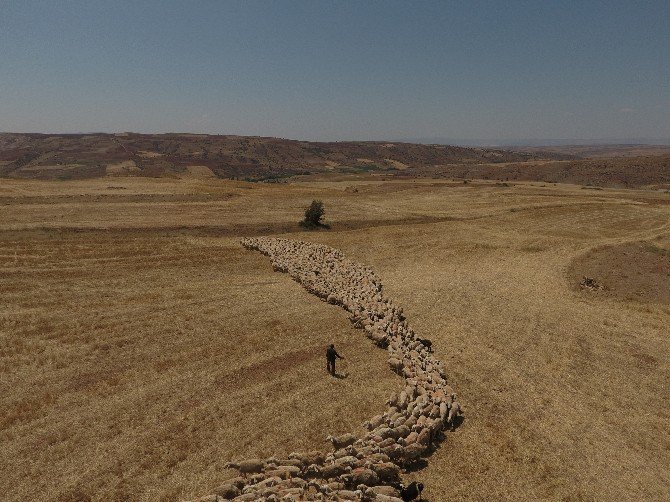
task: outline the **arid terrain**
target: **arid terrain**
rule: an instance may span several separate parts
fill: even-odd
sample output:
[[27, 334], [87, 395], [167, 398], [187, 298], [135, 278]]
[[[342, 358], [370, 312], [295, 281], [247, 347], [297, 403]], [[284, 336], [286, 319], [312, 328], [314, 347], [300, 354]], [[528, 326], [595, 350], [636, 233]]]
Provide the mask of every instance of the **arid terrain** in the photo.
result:
[[557, 153], [533, 153], [439, 145], [427, 145], [396, 142], [311, 142], [268, 137], [234, 136], [194, 134], [142, 134], [132, 133], [110, 134], [24, 134], [0, 133], [0, 177], [62, 180], [91, 178], [105, 176], [182, 177], [204, 177], [239, 178], [251, 181], [277, 181], [291, 176], [315, 173], [398, 173], [410, 168], [419, 168], [446, 165], [516, 162], [535, 160], [573, 158]]
[[545, 155], [548, 153], [585, 158], [602, 158], [625, 157], [656, 156], [670, 154], [670, 145], [666, 144], [657, 145], [645, 144], [582, 144], [580, 145], [542, 146], [538, 147], [525, 147], [521, 146], [517, 148], [523, 151], [532, 152]]
[[[0, 179], [0, 489], [4, 501], [181, 500], [208, 494], [230, 473], [224, 466], [230, 460], [324, 448], [327, 433], [360, 432], [364, 420], [383, 410], [383, 401], [401, 382], [388, 368], [384, 353], [351, 326], [344, 311], [309, 294], [286, 275], [274, 272], [265, 256], [244, 250], [238, 241], [244, 236], [273, 235], [328, 244], [355, 261], [371, 265], [384, 284], [385, 293], [402, 307], [418, 334], [431, 339], [464, 408], [464, 421], [428, 459], [427, 466], [405, 476], [425, 482], [427, 500], [668, 500], [670, 496], [670, 337], [670, 195], [667, 191], [667, 162], [648, 157], [658, 168], [651, 183], [620, 183], [626, 186], [654, 185], [654, 189], [601, 188], [547, 181], [464, 180], [426, 168], [423, 178], [387, 178], [377, 172], [314, 174], [287, 183], [271, 184], [219, 179], [214, 168], [182, 168], [178, 177], [134, 176], [128, 159], [119, 154], [115, 176], [48, 180], [10, 178]], [[297, 223], [312, 199], [323, 200], [330, 230], [304, 232]], [[347, 378], [335, 379], [326, 375], [323, 351], [332, 342], [346, 358], [340, 365]], [[604, 162], [606, 171], [623, 160], [548, 160], [555, 167], [577, 162]], [[516, 169], [513, 158], [498, 168]], [[640, 166], [640, 180], [649, 174]]]
[[598, 187], [670, 189], [670, 147], [643, 145], [604, 145], [549, 147], [522, 147], [512, 150], [404, 143], [372, 142], [313, 142], [261, 137], [185, 134], [68, 134], [64, 135], [0, 133], [0, 178], [62, 181], [106, 177], [138, 177], [184, 179], [229, 179], [256, 182], [276, 182], [344, 179], [413, 180], [419, 178], [460, 180], [480, 179], [500, 182], [521, 181], [579, 184]]

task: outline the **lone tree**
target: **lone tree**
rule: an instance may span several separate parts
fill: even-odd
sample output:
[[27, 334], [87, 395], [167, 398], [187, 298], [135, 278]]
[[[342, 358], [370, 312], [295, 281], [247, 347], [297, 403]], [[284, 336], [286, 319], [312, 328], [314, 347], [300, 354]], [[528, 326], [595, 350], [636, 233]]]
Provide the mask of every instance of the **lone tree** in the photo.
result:
[[309, 207], [305, 210], [305, 214], [304, 219], [300, 224], [306, 228], [327, 227], [321, 221], [323, 217], [325, 212], [324, 207], [322, 201], [313, 200]]

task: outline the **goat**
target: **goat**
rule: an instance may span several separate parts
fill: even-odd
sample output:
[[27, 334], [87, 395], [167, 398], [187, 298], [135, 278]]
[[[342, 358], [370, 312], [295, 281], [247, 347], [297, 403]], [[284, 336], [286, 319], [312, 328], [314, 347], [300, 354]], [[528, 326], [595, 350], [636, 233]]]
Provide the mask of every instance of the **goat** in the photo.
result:
[[428, 351], [428, 352], [432, 353], [433, 352], [432, 345], [432, 341], [428, 339], [424, 338], [417, 338], [417, 341], [424, 345]]
[[423, 491], [424, 487], [423, 483], [418, 482], [414, 481], [405, 487], [402, 483], [400, 486], [400, 491], [401, 497], [404, 502], [410, 502], [414, 500], [421, 500], [421, 492]]

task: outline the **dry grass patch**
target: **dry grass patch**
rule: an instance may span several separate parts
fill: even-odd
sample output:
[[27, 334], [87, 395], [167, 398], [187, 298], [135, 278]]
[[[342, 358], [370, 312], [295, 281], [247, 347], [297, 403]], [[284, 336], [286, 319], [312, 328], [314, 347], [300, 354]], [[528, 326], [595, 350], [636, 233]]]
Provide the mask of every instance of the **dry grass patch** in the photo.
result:
[[629, 499], [662, 500], [670, 496], [670, 440], [662, 431], [670, 427], [670, 400], [664, 390], [670, 377], [670, 343], [667, 337], [668, 310], [657, 304], [640, 309], [638, 303], [602, 302], [574, 293], [565, 274], [573, 260], [596, 242], [667, 233], [667, 214], [626, 204], [586, 204], [581, 201], [553, 207], [539, 207], [515, 213], [501, 212], [485, 218], [429, 224], [382, 227], [361, 231], [313, 235], [309, 238], [343, 249], [348, 256], [374, 264], [389, 296], [399, 302], [419, 333], [432, 339], [437, 357], [447, 362], [447, 371], [465, 407], [465, 422], [429, 460], [427, 469], [411, 475], [427, 483], [427, 493], [431, 500], [475, 500], [598, 500]]
[[[70, 500], [76, 495], [89, 495], [95, 500], [172, 500], [211, 491], [225, 474], [224, 462], [241, 457], [266, 456], [323, 447], [326, 432], [340, 433], [358, 429], [364, 420], [382, 408], [382, 398], [398, 384], [385, 367], [384, 355], [351, 327], [342, 310], [318, 301], [285, 276], [273, 273], [265, 258], [243, 250], [234, 240], [201, 242], [197, 239], [136, 237], [120, 239], [103, 234], [61, 236], [49, 233], [0, 242], [0, 278], [4, 299], [0, 317], [0, 370], [2, 377], [0, 488], [8, 501], [47, 496], [51, 500]], [[347, 357], [350, 377], [339, 381], [326, 376], [322, 352], [332, 340]]]
[[209, 167], [200, 165], [190, 165], [192, 166], [187, 166], [187, 170], [189, 175], [196, 178], [216, 178], [216, 176], [212, 170]]
[[141, 171], [133, 160], [128, 160], [117, 163], [106, 165], [106, 174], [110, 176], [121, 176], [133, 173], [137, 173]]
[[[494, 183], [343, 181], [274, 186], [215, 180], [156, 180], [115, 178], [113, 192], [109, 180], [52, 183], [11, 180], [4, 181], [0, 230], [0, 486], [6, 500], [45, 499], [169, 500], [209, 493], [226, 474], [222, 466], [229, 459], [322, 447], [325, 433], [353, 430], [378, 410], [397, 381], [385, 367], [384, 355], [351, 327], [342, 310], [319, 301], [282, 274], [273, 273], [266, 258], [239, 248], [235, 236], [246, 232], [273, 233], [330, 244], [355, 261], [373, 265], [389, 297], [401, 305], [418, 334], [430, 338], [465, 409], [465, 422], [429, 459], [427, 469], [410, 474], [426, 482], [431, 500], [528, 500], [665, 500], [670, 498], [670, 399], [666, 390], [670, 375], [667, 303], [585, 295], [571, 287], [571, 266], [594, 249], [612, 249], [616, 256], [594, 254], [593, 267], [639, 270], [640, 280], [653, 276], [639, 253], [627, 262], [620, 251], [643, 241], [667, 250], [670, 215], [667, 195], [646, 191], [606, 190], [594, 192], [567, 185], [495, 187]], [[313, 199], [323, 200], [332, 231], [313, 233], [296, 231], [305, 206]], [[325, 378], [321, 351], [331, 339], [346, 356], [350, 378], [337, 381]], [[357, 194], [342, 190], [355, 185]]]

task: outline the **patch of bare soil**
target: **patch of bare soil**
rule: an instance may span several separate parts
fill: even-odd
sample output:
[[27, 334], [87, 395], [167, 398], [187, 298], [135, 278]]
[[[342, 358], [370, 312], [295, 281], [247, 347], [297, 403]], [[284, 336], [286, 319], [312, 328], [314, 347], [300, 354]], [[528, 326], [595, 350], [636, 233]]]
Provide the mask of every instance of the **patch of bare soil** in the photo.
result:
[[613, 246], [597, 248], [574, 262], [570, 269], [570, 279], [573, 286], [586, 294], [632, 301], [663, 303], [670, 303], [670, 247], [656, 242], [639, 242]]

